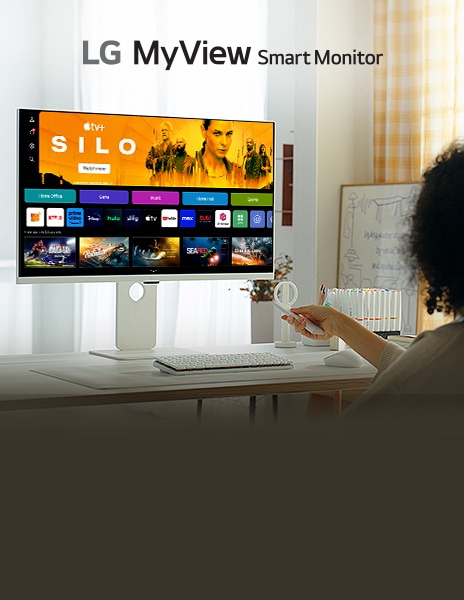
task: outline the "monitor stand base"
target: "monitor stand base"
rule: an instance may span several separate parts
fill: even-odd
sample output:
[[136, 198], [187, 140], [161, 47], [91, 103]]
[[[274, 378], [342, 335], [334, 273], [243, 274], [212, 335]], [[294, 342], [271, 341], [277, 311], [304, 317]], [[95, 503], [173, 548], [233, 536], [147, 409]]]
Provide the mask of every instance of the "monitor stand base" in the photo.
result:
[[151, 359], [155, 356], [157, 316], [157, 282], [146, 282], [142, 284], [131, 282], [118, 282], [116, 290], [116, 315], [115, 332], [116, 348], [108, 350], [89, 350], [92, 354], [116, 360], [136, 360]]
[[139, 350], [129, 350], [110, 349], [106, 350], [90, 350], [89, 353], [94, 355], [121, 361], [140, 360], [145, 360], [154, 359], [157, 353], [155, 349]]

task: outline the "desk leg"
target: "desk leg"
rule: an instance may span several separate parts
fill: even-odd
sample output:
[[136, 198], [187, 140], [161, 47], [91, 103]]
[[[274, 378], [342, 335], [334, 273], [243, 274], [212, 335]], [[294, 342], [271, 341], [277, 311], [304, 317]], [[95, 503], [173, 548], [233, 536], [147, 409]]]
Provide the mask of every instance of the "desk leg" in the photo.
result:
[[250, 396], [249, 401], [249, 409], [250, 425], [254, 425], [255, 420], [256, 408], [256, 396]]
[[[253, 425], [255, 421], [256, 411], [256, 396], [250, 396], [249, 401], [249, 406], [250, 424]], [[272, 409], [274, 422], [276, 422], [278, 417], [278, 395], [274, 394], [272, 396]]]
[[272, 395], [272, 406], [273, 416], [274, 422], [276, 422], [278, 417], [278, 395]]
[[334, 393], [333, 397], [334, 405], [334, 414], [335, 416], [339, 416], [341, 414], [342, 410], [342, 402], [343, 400], [342, 395], [342, 391], [340, 390], [335, 390]]
[[345, 406], [356, 400], [365, 390], [363, 389], [359, 389], [357, 390], [335, 390], [332, 392], [326, 392], [322, 393], [313, 392], [309, 393], [308, 404], [308, 417], [326, 417], [332, 415], [336, 417], [341, 414]]
[[202, 410], [202, 399], [197, 399], [197, 403], [196, 418], [198, 424], [201, 420]]
[[340, 415], [342, 410], [342, 405], [343, 399], [341, 389], [329, 392], [309, 392], [307, 411], [307, 416], [314, 419], [329, 418]]

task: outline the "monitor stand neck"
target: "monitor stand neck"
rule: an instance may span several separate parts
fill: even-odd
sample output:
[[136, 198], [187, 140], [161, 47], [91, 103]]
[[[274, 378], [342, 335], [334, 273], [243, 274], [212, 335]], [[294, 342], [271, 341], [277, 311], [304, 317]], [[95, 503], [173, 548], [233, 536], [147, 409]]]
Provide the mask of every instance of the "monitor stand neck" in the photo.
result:
[[157, 306], [157, 282], [147, 282], [142, 284], [126, 282], [118, 282], [116, 290], [116, 330], [115, 335], [116, 349], [106, 350], [90, 350], [91, 354], [118, 360], [132, 360], [152, 358], [155, 354], [154, 349], [156, 344]]

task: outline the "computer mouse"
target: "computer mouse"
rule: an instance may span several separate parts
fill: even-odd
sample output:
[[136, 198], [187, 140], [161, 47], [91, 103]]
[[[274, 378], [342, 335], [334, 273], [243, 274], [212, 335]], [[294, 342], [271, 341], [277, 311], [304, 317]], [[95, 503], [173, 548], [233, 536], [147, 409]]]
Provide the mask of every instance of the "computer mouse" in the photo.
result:
[[344, 350], [336, 351], [323, 358], [324, 362], [327, 366], [342, 367], [358, 367], [362, 366], [363, 362], [361, 356], [354, 351], [350, 349], [346, 349]]

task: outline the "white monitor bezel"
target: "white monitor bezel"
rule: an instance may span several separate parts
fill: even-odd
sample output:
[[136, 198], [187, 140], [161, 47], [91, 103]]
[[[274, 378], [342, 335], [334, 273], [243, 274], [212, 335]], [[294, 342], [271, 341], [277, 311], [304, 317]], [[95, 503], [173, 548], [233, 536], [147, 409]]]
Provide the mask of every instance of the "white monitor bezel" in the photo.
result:
[[[18, 157], [19, 151], [17, 147], [15, 159], [16, 163], [16, 198], [15, 225], [16, 241], [15, 264], [15, 280], [17, 284], [36, 284], [89, 283], [107, 282], [112, 283], [126, 282], [141, 283], [157, 283], [165, 281], [207, 281], [218, 280], [222, 281], [229, 280], [233, 281], [256, 280], [274, 280], [274, 271], [244, 271], [237, 273], [229, 272], [225, 273], [209, 271], [194, 273], [162, 273], [164, 272], [138, 274], [134, 273], [114, 274], [105, 275], [100, 273], [61, 276], [56, 273], [52, 276], [22, 276], [18, 273], [20, 269], [21, 251], [19, 228], [19, 213], [21, 209], [19, 182], [19, 162]], [[19, 144], [19, 127], [20, 111], [28, 110], [33, 111], [63, 112], [93, 114], [117, 114], [99, 112], [70, 110], [60, 111], [42, 108], [21, 107], [16, 109], [16, 128], [17, 134], [16, 143]], [[276, 252], [275, 245], [275, 225], [272, 230], [272, 265], [275, 265]], [[260, 119], [255, 122], [272, 124], [274, 129], [274, 148], [275, 146], [275, 122]], [[156, 118], [169, 119], [173, 116], [156, 115]], [[273, 212], [275, 218], [275, 199], [274, 197]], [[249, 119], [250, 123], [255, 120]], [[248, 120], [239, 119], [244, 122]]]

